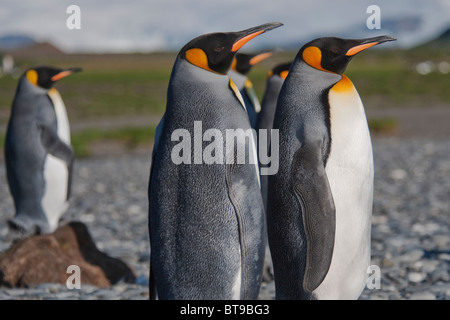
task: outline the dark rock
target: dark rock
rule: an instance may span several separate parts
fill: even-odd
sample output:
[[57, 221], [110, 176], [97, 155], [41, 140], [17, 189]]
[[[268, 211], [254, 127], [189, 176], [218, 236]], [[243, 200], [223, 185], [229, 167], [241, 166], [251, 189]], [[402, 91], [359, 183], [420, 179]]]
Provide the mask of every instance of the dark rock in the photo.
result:
[[58, 283], [65, 284], [72, 273], [67, 273], [67, 267], [71, 265], [77, 265], [81, 272], [80, 280], [81, 284], [89, 284], [101, 287], [107, 287], [121, 281], [129, 283], [134, 283], [137, 275], [129, 266], [119, 259], [113, 258], [98, 250], [86, 226], [80, 222], [71, 222], [58, 228], [54, 233], [46, 235], [36, 235], [18, 241], [12, 244], [10, 248], [0, 254], [0, 286], [15, 287], [26, 287], [44, 283]]

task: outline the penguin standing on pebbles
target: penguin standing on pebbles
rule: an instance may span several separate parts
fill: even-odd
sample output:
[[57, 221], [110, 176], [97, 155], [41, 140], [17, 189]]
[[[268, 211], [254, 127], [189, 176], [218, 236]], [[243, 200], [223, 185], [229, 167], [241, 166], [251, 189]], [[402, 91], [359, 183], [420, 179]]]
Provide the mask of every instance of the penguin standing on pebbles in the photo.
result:
[[[236, 52], [246, 43], [258, 35], [282, 25], [281, 23], [269, 23], [241, 31], [205, 34], [192, 40], [181, 49], [176, 59], [169, 82], [166, 111], [156, 133], [149, 183], [149, 228], [151, 251], [150, 284], [150, 299], [257, 299], [260, 288], [264, 258], [264, 210], [260, 191], [255, 143], [241, 94], [234, 83], [227, 75]], [[237, 141], [233, 151], [224, 153], [223, 147], [228, 143], [235, 143], [225, 138], [230, 129], [247, 133], [245, 139], [230, 139]], [[244, 162], [235, 161], [236, 150], [243, 148], [250, 151]]]
[[236, 85], [242, 96], [245, 104], [252, 128], [255, 129], [258, 115], [261, 110], [261, 106], [252, 82], [246, 75], [254, 65], [268, 58], [274, 54], [273, 52], [262, 52], [264, 53], [252, 54], [237, 53], [234, 59], [228, 75]]
[[357, 299], [366, 285], [370, 254], [371, 217], [373, 194], [373, 161], [371, 140], [363, 105], [357, 91], [350, 80], [343, 73], [351, 59], [360, 52], [370, 47], [395, 39], [386, 35], [367, 39], [353, 40], [334, 38], [319, 38], [308, 43], [300, 49], [285, 80], [278, 99], [273, 129], [279, 129], [279, 172], [269, 177], [268, 212], [268, 231], [270, 250], [272, 255], [277, 299]]
[[76, 72], [82, 71], [80, 68], [63, 69], [45, 66], [28, 69], [20, 79], [13, 102], [7, 130], [4, 150], [8, 183], [15, 207], [15, 217], [9, 221], [9, 233], [8, 238], [14, 240], [37, 234], [45, 234], [53, 232], [57, 228], [60, 218], [67, 209], [70, 192], [73, 157], [73, 152], [70, 142], [70, 131], [68, 119], [64, 103], [59, 93], [53, 86], [56, 82]]

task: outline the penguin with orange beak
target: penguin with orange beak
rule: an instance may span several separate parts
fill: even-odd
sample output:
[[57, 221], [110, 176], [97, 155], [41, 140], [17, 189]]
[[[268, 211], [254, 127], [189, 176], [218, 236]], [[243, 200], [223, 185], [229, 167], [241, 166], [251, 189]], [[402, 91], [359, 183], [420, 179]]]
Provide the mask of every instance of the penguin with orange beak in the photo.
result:
[[53, 232], [57, 228], [60, 218], [67, 209], [70, 196], [73, 156], [73, 151], [70, 141], [70, 128], [65, 105], [59, 93], [53, 86], [56, 82], [76, 72], [82, 71], [80, 68], [63, 69], [45, 66], [39, 66], [26, 71], [20, 79], [13, 102], [5, 140], [5, 159], [8, 183], [15, 207], [15, 217], [9, 221], [9, 231], [8, 238], [14, 240], [37, 234], [45, 234]]
[[[264, 211], [258, 177], [259, 172], [255, 144], [242, 96], [234, 83], [227, 75], [236, 52], [246, 43], [257, 36], [282, 25], [281, 23], [269, 23], [241, 31], [213, 33], [202, 35], [188, 42], [180, 51], [174, 64], [168, 88], [166, 111], [156, 130], [148, 190], [149, 206], [149, 230], [151, 250], [150, 273], [150, 299], [173, 299], [177, 300], [192, 299], [257, 299], [261, 282], [264, 259]], [[205, 160], [202, 150], [210, 147], [210, 142], [220, 140], [225, 144], [233, 141], [222, 141], [229, 129], [251, 132], [245, 139], [236, 139], [236, 148], [230, 154], [217, 147], [213, 153], [220, 158], [211, 162]], [[204, 148], [187, 155], [177, 147], [193, 136]], [[246, 157], [245, 161], [228, 161], [230, 155], [234, 158], [236, 150], [242, 147], [252, 152], [247, 155], [253, 154], [253, 163]]]
[[253, 66], [266, 59], [272, 56], [275, 52], [270, 51], [255, 54], [237, 53], [234, 59], [228, 75], [234, 82], [239, 90], [243, 98], [252, 128], [256, 129], [256, 124], [259, 112], [261, 111], [261, 106], [252, 82], [247, 76]]
[[355, 55], [372, 46], [395, 40], [388, 35], [366, 39], [319, 38], [304, 45], [299, 51], [284, 82], [278, 98], [273, 128], [279, 130], [279, 172], [269, 177], [268, 190], [268, 236], [273, 265], [277, 299], [357, 299], [366, 285], [370, 260], [371, 221], [373, 195], [373, 179], [374, 172], [371, 140], [364, 108], [359, 95], [350, 79], [343, 74], [348, 64]]

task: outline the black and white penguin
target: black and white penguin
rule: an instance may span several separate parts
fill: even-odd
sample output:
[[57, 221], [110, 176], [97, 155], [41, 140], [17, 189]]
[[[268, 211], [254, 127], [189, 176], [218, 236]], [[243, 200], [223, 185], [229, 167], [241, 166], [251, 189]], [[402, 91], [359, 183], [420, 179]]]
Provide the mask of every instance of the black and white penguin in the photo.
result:
[[279, 130], [279, 172], [269, 177], [268, 212], [268, 236], [273, 263], [277, 299], [357, 299], [366, 285], [368, 268], [370, 260], [371, 219], [373, 196], [373, 161], [371, 140], [364, 108], [358, 93], [350, 80], [343, 73], [352, 57], [365, 49], [394, 39], [388, 36], [382, 36], [367, 39], [351, 40], [330, 37], [313, 40], [302, 47], [292, 64], [279, 95], [275, 115], [273, 129]]
[[70, 196], [71, 176], [73, 160], [73, 152], [70, 142], [70, 128], [65, 105], [58, 91], [53, 87], [54, 83], [76, 72], [81, 71], [80, 68], [63, 69], [45, 66], [40, 66], [27, 70], [20, 79], [13, 102], [7, 130], [4, 150], [8, 183], [15, 207], [15, 217], [9, 221], [9, 233], [8, 237], [12, 240], [23, 238], [35, 234], [44, 234], [53, 232], [58, 226], [59, 220], [68, 207], [68, 200]]
[[[193, 39], [180, 50], [173, 67], [168, 89], [166, 111], [156, 133], [149, 182], [149, 229], [151, 249], [150, 290], [151, 299], [256, 299], [259, 293], [264, 256], [264, 210], [260, 190], [255, 142], [241, 94], [234, 83], [227, 75], [236, 52], [246, 43], [256, 36], [282, 25], [281, 23], [269, 23], [241, 31], [205, 34]], [[248, 151], [244, 162], [236, 161], [236, 151], [243, 148]], [[224, 152], [225, 145], [236, 143], [235, 147]], [[243, 139], [229, 135], [230, 131], [235, 133], [240, 132]]]
[[228, 75], [236, 85], [240, 92], [243, 98], [251, 124], [251, 127], [255, 129], [258, 115], [261, 110], [261, 105], [260, 103], [252, 82], [247, 76], [248, 73], [254, 65], [268, 58], [275, 53], [272, 51], [253, 54], [237, 53], [233, 61]]

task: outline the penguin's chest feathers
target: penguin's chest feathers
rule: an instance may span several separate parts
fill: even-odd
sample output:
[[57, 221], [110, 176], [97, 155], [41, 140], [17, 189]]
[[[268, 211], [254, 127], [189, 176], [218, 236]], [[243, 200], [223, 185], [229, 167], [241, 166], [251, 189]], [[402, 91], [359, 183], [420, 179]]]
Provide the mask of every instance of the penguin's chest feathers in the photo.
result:
[[230, 89], [232, 90], [232, 91], [234, 95], [239, 102], [242, 106], [245, 111], [246, 109], [245, 104], [242, 96], [238, 88], [232, 79], [230, 77], [229, 82]]
[[66, 109], [63, 101], [58, 91], [54, 88], [49, 90], [48, 94], [53, 104], [56, 116], [57, 122], [57, 133], [61, 140], [70, 145], [70, 129]]
[[345, 75], [343, 78], [330, 89], [329, 93], [330, 119], [331, 147], [329, 159], [331, 164], [352, 172], [364, 170], [371, 161], [372, 153], [371, 141], [366, 118], [365, 111], [358, 93], [350, 80]]

